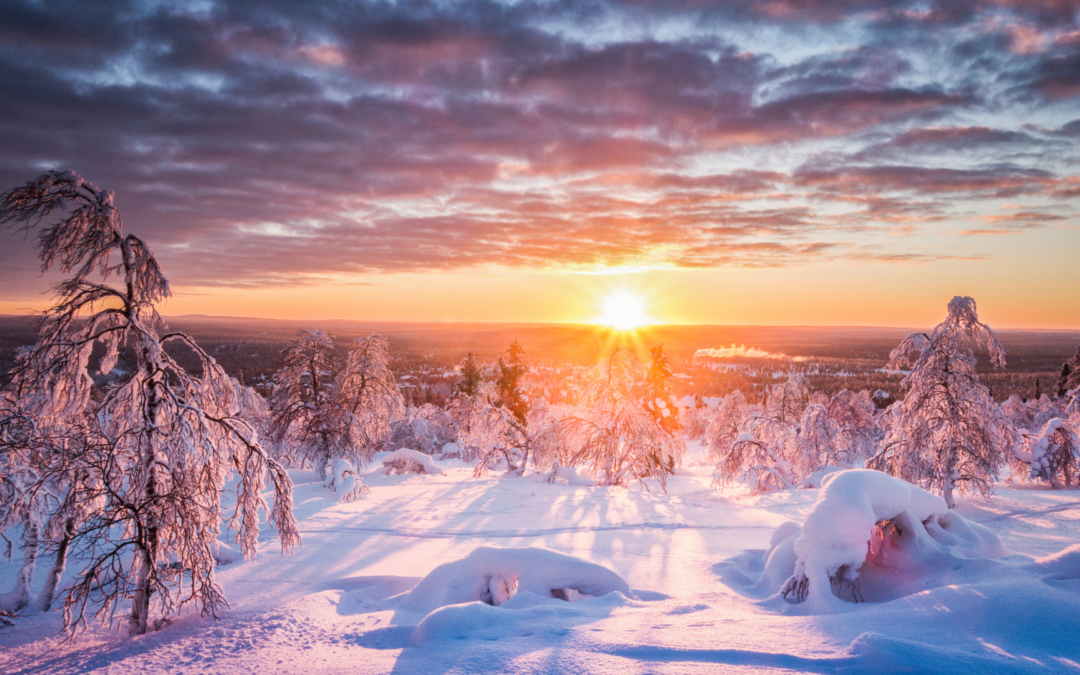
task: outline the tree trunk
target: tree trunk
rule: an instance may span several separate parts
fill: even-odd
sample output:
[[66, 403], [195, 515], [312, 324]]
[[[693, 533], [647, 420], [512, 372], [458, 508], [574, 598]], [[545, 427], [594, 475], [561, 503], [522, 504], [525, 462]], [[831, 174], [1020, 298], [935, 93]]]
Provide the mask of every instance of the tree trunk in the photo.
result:
[[15, 587], [12, 593], [13, 605], [7, 609], [12, 612], [17, 612], [27, 607], [30, 600], [30, 589], [35, 569], [39, 546], [39, 528], [34, 522], [27, 522], [24, 542], [22, 547], [24, 551], [23, 564], [16, 578]]
[[149, 604], [150, 598], [150, 584], [152, 559], [147, 548], [142, 548], [140, 552], [139, 568], [137, 574], [136, 590], [133, 598], [129, 623], [129, 633], [133, 635], [140, 635], [146, 633], [148, 625]]
[[74, 533], [74, 519], [66, 519], [64, 533], [59, 543], [55, 559], [41, 594], [38, 601], [38, 607], [40, 611], [45, 612], [50, 611], [56, 590], [66, 566], [66, 558], [72, 537]]

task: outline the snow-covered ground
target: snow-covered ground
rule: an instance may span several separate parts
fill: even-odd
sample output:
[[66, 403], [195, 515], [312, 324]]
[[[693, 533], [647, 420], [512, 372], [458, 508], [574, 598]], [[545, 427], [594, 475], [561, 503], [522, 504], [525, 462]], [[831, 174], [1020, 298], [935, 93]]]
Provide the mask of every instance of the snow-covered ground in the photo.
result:
[[[960, 499], [956, 513], [995, 532], [1009, 553], [1001, 559], [976, 561], [928, 576], [929, 589], [888, 602], [848, 604], [838, 613], [814, 615], [760, 591], [758, 582], [775, 528], [787, 521], [802, 522], [819, 495], [816, 489], [776, 492], [753, 498], [736, 489], [721, 494], [710, 487], [712, 466], [701, 465], [700, 447], [693, 445], [684, 471], [670, 479], [667, 491], [544, 484], [539, 477], [473, 479], [471, 466], [453, 460], [437, 462], [443, 475], [385, 475], [374, 464], [363, 471], [372, 493], [353, 503], [342, 503], [309, 472], [294, 472], [296, 509], [304, 541], [292, 557], [281, 557], [272, 532], [265, 532], [258, 558], [218, 568], [231, 607], [218, 621], [188, 614], [161, 631], [134, 638], [93, 625], [74, 642], [60, 642], [58, 614], [31, 616], [0, 632], [0, 673], [315, 673], [601, 673], [834, 672], [1025, 673], [1080, 673], [1080, 550], [1049, 558], [1080, 541], [1080, 492], [1001, 484], [992, 500]], [[455, 598], [471, 562], [442, 568], [420, 588], [436, 590], [401, 596], [441, 564], [462, 559], [484, 544], [502, 547], [542, 547], [601, 565], [616, 574], [604, 576], [563, 556], [481, 552], [474, 567], [512, 562], [522, 579], [519, 592], [498, 606], [477, 603], [430, 609]], [[618, 589], [622, 577], [632, 590], [592, 597], [571, 593], [573, 603], [528, 592], [575, 574]], [[17, 550], [12, 562], [0, 562], [0, 588], [11, 588], [21, 558]]]

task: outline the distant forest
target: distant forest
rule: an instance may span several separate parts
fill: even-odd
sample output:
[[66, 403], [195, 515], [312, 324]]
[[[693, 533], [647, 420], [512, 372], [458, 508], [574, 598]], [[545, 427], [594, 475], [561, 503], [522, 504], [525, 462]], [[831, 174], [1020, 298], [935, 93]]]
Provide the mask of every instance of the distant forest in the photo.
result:
[[[491, 365], [515, 338], [525, 348], [530, 387], [553, 403], [571, 402], [574, 380], [618, 346], [630, 346], [645, 355], [651, 346], [663, 345], [677, 376], [674, 383], [676, 395], [722, 396], [740, 388], [751, 397], [766, 385], [785, 380], [790, 372], [803, 372], [812, 387], [832, 394], [842, 389], [884, 391], [899, 399], [901, 374], [882, 372], [888, 355], [913, 328], [701, 326], [651, 326], [629, 333], [588, 325], [417, 323], [368, 323], [352, 321], [288, 321], [218, 317], [184, 316], [165, 319], [171, 328], [187, 332], [232, 375], [266, 395], [272, 375], [280, 367], [282, 351], [302, 329], [321, 328], [334, 335], [341, 350], [347, 350], [353, 339], [375, 333], [385, 335], [390, 342], [391, 367], [411, 403], [444, 402], [457, 378], [454, 370], [470, 351], [482, 365]], [[1025, 400], [1054, 389], [1063, 363], [1072, 357], [1080, 344], [1080, 331], [998, 331], [998, 335], [1007, 352], [1007, 368], [994, 371], [985, 355], [978, 355], [980, 378], [999, 402], [1015, 393]], [[0, 386], [5, 384], [19, 348], [33, 344], [37, 336], [35, 318], [0, 315]], [[695, 357], [699, 350], [720, 349], [734, 345], [766, 352], [772, 357], [736, 356], [720, 359]]]

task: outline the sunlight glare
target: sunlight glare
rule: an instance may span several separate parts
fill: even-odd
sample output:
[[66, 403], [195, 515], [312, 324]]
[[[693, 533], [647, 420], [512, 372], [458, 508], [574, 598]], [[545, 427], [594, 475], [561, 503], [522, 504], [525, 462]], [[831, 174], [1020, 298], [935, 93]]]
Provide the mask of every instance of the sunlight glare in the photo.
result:
[[602, 314], [597, 321], [619, 330], [631, 330], [651, 322], [646, 314], [644, 300], [639, 296], [628, 291], [618, 290], [610, 293], [602, 302]]

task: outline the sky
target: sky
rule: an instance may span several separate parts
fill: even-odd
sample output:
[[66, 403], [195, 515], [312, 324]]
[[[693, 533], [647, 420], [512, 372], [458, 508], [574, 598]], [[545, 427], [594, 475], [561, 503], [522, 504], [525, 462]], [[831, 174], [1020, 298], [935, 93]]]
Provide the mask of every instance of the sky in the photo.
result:
[[[161, 313], [316, 319], [593, 322], [611, 293], [638, 294], [657, 323], [928, 326], [939, 322], [954, 294], [975, 297], [984, 321], [1001, 328], [1080, 328], [1080, 0], [772, 0], [375, 2], [46, 2], [7, 0], [0, 4], [0, 192], [22, 184], [48, 169], [72, 169], [97, 186], [114, 190], [125, 228], [151, 245], [174, 291]], [[0, 231], [0, 314], [47, 308], [56, 273], [41, 274], [31, 238]]]

